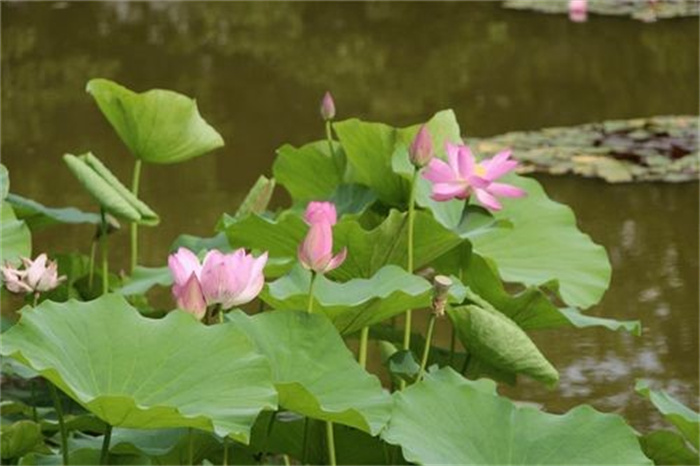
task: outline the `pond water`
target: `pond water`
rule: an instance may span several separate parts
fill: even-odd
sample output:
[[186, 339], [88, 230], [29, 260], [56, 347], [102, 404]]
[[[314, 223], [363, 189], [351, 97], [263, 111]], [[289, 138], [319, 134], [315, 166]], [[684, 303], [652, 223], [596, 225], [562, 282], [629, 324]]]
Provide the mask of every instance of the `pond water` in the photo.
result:
[[[334, 93], [340, 118], [353, 116], [399, 124], [421, 122], [441, 108], [454, 107], [466, 135], [487, 136], [509, 131], [652, 115], [697, 113], [698, 94], [698, 19], [690, 18], [647, 24], [624, 18], [591, 17], [587, 24], [572, 24], [564, 17], [505, 10], [495, 2], [409, 3], [218, 3], [2, 2], [2, 159], [12, 174], [12, 191], [52, 206], [72, 205], [88, 210], [94, 207], [61, 161], [62, 153], [92, 150], [124, 180], [130, 180], [133, 161], [83, 88], [90, 77], [108, 77], [139, 91], [154, 87], [171, 88], [197, 97], [201, 112], [225, 137], [225, 149], [178, 166], [145, 166], [141, 195], [163, 217], [160, 227], [142, 230], [142, 263], [164, 265], [169, 245], [180, 232], [209, 236], [222, 211], [232, 211], [260, 173], [269, 173], [275, 149], [287, 141], [297, 145], [323, 135], [317, 104], [326, 88]], [[505, 391], [514, 398], [542, 403], [556, 413], [586, 401], [603, 410], [622, 413], [641, 429], [661, 423], [658, 415], [632, 392], [636, 377], [648, 378], [698, 409], [698, 184], [607, 185], [594, 179], [539, 177], [551, 196], [574, 207], [581, 228], [608, 249], [614, 268], [612, 285], [603, 302], [590, 313], [623, 319], [640, 319], [644, 325], [643, 337], [597, 330], [543, 332], [534, 336], [543, 351], [561, 372], [561, 385], [552, 392], [526, 381]], [[61, 227], [35, 234], [35, 250], [86, 251], [93, 231], [86, 227]], [[127, 264], [127, 231], [118, 235], [114, 261], [122, 267]], [[440, 327], [437, 339], [448, 342], [446, 328]]]

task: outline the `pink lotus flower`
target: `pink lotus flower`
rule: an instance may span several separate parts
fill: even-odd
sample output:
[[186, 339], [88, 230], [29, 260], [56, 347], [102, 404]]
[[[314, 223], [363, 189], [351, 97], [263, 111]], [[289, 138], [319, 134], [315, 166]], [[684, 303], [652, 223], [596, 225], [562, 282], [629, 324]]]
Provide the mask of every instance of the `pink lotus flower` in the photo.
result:
[[409, 159], [414, 166], [421, 168], [427, 165], [433, 157], [434, 153], [432, 139], [429, 131], [426, 125], [422, 125], [409, 148]]
[[0, 268], [6, 288], [13, 293], [40, 293], [49, 291], [55, 288], [66, 279], [66, 276], [59, 277], [57, 271], [57, 263], [54, 261], [49, 261], [46, 254], [41, 253], [34, 261], [27, 258], [22, 258], [24, 269], [22, 270], [7, 264]]
[[266, 252], [257, 258], [248, 253], [242, 248], [228, 254], [215, 250], [209, 251], [201, 265], [195, 254], [185, 248], [179, 248], [177, 252], [169, 256], [168, 264], [174, 279], [173, 294], [180, 308], [195, 315], [200, 319], [205, 315], [207, 306], [219, 304], [222, 308], [226, 309], [252, 301], [260, 292], [264, 284], [263, 270], [268, 256]]
[[305, 221], [311, 225], [317, 223], [326, 222], [331, 225], [335, 225], [337, 221], [337, 214], [335, 205], [330, 202], [317, 202], [315, 201], [308, 204], [304, 217]]
[[298, 256], [302, 266], [317, 273], [323, 273], [328, 272], [340, 266], [346, 258], [347, 252], [346, 247], [334, 257], [332, 253], [333, 243], [332, 226], [337, 222], [337, 215], [335, 205], [329, 202], [311, 202], [307, 207], [304, 218], [311, 225], [306, 237], [298, 249]]
[[321, 115], [324, 121], [332, 120], [335, 116], [336, 112], [334, 101], [332, 96], [330, 92], [326, 92], [322, 99], [320, 110]]
[[573, 22], [585, 22], [587, 19], [587, 13], [588, 7], [587, 0], [569, 0], [569, 19]]
[[447, 143], [446, 148], [448, 156], [448, 163], [436, 158], [431, 161], [423, 176], [432, 183], [432, 199], [439, 201], [445, 201], [453, 199], [467, 199], [473, 192], [481, 204], [492, 210], [500, 210], [502, 206], [495, 196], [515, 198], [526, 195], [524, 190], [511, 185], [496, 182], [497, 179], [516, 168], [518, 162], [510, 160], [511, 150], [501, 151], [492, 158], [477, 164], [468, 146]]

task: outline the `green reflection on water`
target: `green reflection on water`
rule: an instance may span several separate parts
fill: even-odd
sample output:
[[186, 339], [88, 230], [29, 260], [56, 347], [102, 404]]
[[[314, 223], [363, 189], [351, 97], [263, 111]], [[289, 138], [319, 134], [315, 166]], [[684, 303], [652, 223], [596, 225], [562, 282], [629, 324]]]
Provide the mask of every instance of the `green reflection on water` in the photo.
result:
[[[623, 18], [594, 17], [586, 24], [572, 24], [564, 17], [503, 10], [498, 3], [192, 3], [10, 3], [2, 2], [2, 159], [13, 175], [13, 191], [49, 205], [93, 207], [61, 162], [62, 153], [93, 150], [124, 180], [130, 180], [132, 160], [83, 89], [89, 77], [110, 77], [140, 91], [153, 87], [171, 88], [197, 97], [202, 114], [222, 133], [228, 145], [217, 153], [177, 166], [145, 166], [141, 196], [163, 216], [162, 226], [142, 232], [143, 261], [154, 266], [164, 263], [169, 244], [181, 232], [208, 235], [222, 211], [232, 211], [260, 173], [269, 173], [275, 149], [286, 142], [298, 144], [324, 135], [316, 104], [326, 89], [333, 90], [341, 118], [354, 116], [403, 124], [424, 120], [437, 109], [454, 107], [466, 135], [475, 136], [608, 119], [698, 112], [698, 18], [646, 24]], [[641, 427], [659, 422], [652, 409], [633, 394], [634, 377], [653, 378], [697, 409], [698, 373], [698, 184], [609, 186], [593, 180], [542, 178], [551, 195], [575, 207], [582, 228], [607, 247], [614, 265], [613, 284], [605, 299], [593, 312], [620, 318], [641, 318], [646, 328], [643, 338], [600, 331], [543, 333], [536, 336], [545, 353], [562, 371], [562, 386], [549, 394], [529, 382], [507, 392], [519, 398], [545, 401], [555, 411], [589, 400], [605, 411], [621, 409]], [[92, 230], [66, 227], [37, 234], [36, 249], [86, 250]], [[127, 267], [127, 233], [116, 240], [125, 256], [113, 258], [120, 267]], [[437, 332], [445, 345], [450, 336]]]

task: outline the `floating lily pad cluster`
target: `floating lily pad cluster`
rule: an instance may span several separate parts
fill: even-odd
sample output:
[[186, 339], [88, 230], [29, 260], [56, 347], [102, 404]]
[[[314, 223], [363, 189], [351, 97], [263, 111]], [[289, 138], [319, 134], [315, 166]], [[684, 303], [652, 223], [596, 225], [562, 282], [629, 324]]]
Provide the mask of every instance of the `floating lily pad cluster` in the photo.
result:
[[537, 131], [512, 132], [490, 138], [469, 140], [484, 153], [495, 153], [505, 147], [513, 148], [515, 158], [523, 163], [522, 172], [542, 172], [559, 175], [564, 174], [575, 174], [580, 176], [601, 178], [611, 183], [642, 181], [656, 181], [673, 182], [698, 181], [700, 174], [700, 153], [698, 147], [697, 131], [698, 119], [692, 116], [669, 116], [627, 120], [617, 120], [586, 124], [578, 126], [549, 128]]

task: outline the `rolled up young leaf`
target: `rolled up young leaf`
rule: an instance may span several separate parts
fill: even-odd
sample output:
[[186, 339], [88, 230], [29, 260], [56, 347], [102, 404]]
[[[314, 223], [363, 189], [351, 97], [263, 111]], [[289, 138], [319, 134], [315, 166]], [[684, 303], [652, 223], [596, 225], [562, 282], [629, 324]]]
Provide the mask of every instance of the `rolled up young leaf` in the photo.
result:
[[155, 89], [140, 93], [134, 92], [114, 82], [104, 79], [93, 79], [88, 82], [86, 90], [94, 97], [100, 109], [123, 141], [135, 157], [149, 163], [171, 164], [199, 156], [223, 146], [224, 142], [220, 134], [201, 117], [195, 100], [174, 91]]
[[85, 188], [93, 197], [108, 213], [126, 220], [149, 226], [156, 226], [160, 221], [159, 216], [149, 207], [130, 192], [111, 172], [102, 162], [90, 152], [79, 156], [65, 154], [63, 158], [69, 168]]

